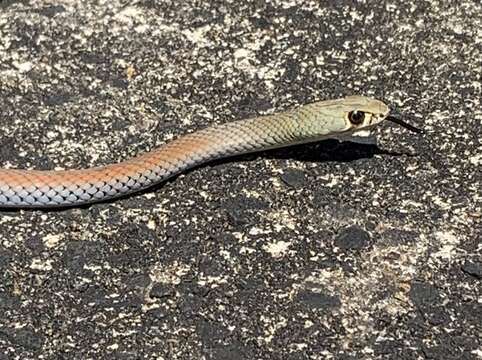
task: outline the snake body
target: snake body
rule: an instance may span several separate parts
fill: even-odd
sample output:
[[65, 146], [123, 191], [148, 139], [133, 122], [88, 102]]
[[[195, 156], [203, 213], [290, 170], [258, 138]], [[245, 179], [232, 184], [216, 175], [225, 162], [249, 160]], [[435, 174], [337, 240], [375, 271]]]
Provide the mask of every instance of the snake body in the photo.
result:
[[341, 99], [317, 102], [299, 107], [291, 111], [213, 126], [183, 136], [156, 149], [120, 163], [86, 169], [53, 171], [43, 170], [0, 169], [0, 208], [41, 208], [77, 206], [112, 199], [148, 188], [188, 169], [215, 159], [330, 138], [342, 138], [359, 130], [373, 127], [388, 116], [389, 108], [380, 101], [360, 96], [354, 96]]

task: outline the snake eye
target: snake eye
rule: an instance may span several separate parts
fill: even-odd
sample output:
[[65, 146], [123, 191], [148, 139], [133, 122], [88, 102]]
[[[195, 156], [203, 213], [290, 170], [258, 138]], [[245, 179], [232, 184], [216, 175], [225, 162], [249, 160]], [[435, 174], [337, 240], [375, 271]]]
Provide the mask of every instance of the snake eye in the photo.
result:
[[355, 110], [348, 113], [348, 118], [351, 123], [355, 125], [359, 125], [363, 122], [365, 118], [365, 114], [364, 112]]

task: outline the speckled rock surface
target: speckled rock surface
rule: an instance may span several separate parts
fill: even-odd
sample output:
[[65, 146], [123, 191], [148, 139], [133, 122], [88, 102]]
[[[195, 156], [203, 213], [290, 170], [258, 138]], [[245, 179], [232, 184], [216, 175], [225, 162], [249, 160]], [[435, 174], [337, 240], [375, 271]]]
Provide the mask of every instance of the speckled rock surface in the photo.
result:
[[206, 126], [285, 109], [303, 103], [351, 94], [371, 95], [387, 101], [427, 131], [423, 138], [387, 124], [377, 129], [378, 146], [333, 141], [252, 155], [201, 167], [142, 194], [114, 202], [63, 211], [0, 212], [0, 359], [109, 358], [132, 359], [482, 359], [481, 229], [482, 205], [481, 105], [482, 9], [477, 1], [360, 2], [342, 1], [152, 1], [4, 1], [0, 2], [0, 159], [2, 166], [49, 169], [93, 166], [125, 159], [182, 134]]

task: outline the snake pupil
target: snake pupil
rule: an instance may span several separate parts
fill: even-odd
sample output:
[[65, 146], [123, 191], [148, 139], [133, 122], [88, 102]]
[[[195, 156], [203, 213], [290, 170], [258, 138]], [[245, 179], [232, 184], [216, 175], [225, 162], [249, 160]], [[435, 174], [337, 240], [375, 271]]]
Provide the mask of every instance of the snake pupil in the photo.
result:
[[349, 120], [352, 124], [357, 125], [361, 124], [363, 121], [365, 117], [365, 116], [364, 112], [354, 110], [356, 111], [351, 111], [348, 115]]

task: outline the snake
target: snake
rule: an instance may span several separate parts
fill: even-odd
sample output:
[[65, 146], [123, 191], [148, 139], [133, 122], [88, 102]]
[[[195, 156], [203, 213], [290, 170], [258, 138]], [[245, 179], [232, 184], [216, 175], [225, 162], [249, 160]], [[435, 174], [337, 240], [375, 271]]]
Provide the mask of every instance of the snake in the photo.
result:
[[313, 102], [287, 111], [219, 124], [186, 134], [155, 149], [118, 163], [82, 169], [52, 170], [0, 169], [0, 208], [61, 208], [81, 206], [114, 199], [147, 189], [187, 170], [214, 160], [250, 153], [257, 152], [299, 144], [315, 142], [330, 138], [342, 140], [363, 131], [369, 130], [386, 120], [396, 123], [412, 131], [421, 132], [421, 130], [405, 122], [400, 118], [390, 113], [390, 108], [383, 101], [363, 96], [348, 96], [343, 98]]

